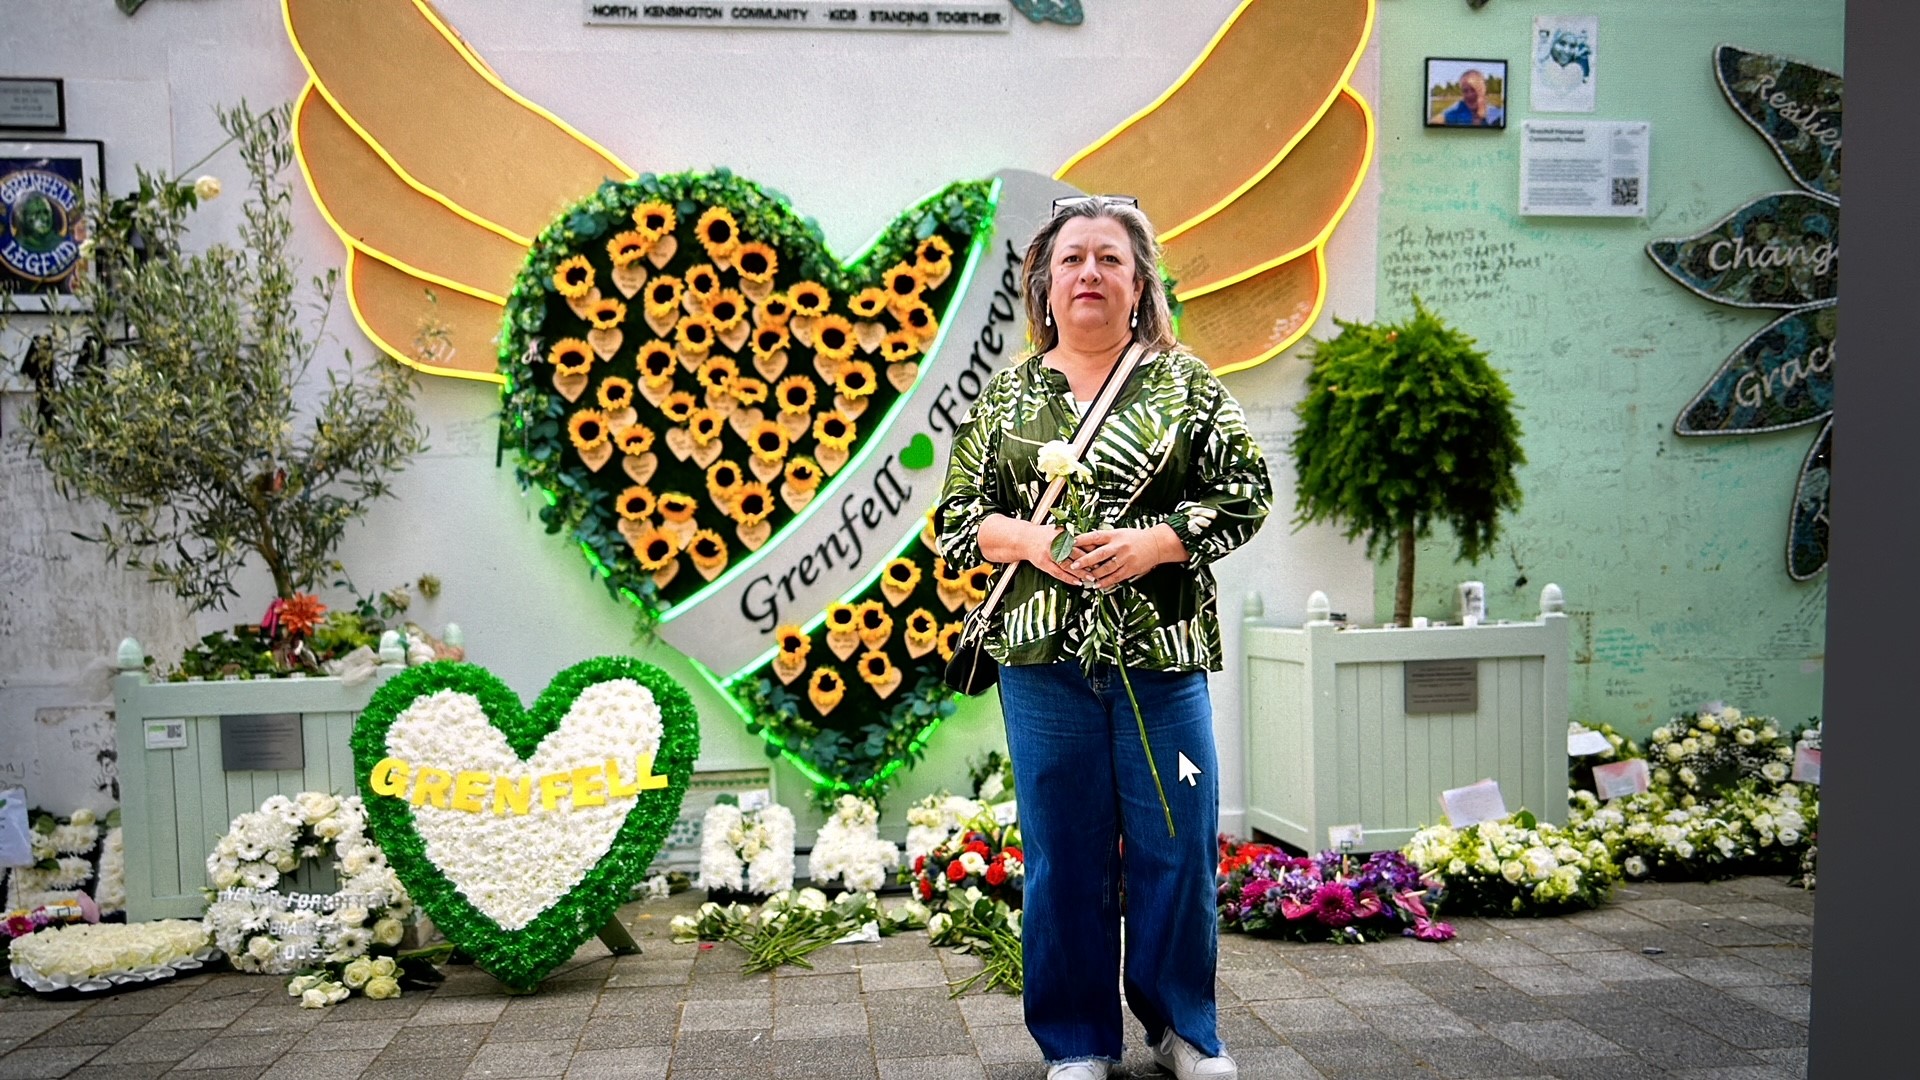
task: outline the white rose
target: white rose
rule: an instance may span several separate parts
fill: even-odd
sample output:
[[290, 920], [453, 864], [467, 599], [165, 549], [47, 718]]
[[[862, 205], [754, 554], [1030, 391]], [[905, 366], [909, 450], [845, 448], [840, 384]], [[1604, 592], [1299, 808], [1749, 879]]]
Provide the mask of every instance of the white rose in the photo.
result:
[[1786, 779], [1789, 771], [1785, 764], [1778, 762], [1770, 762], [1762, 766], [1763, 776], [1770, 781], [1778, 783]]
[[209, 201], [218, 197], [222, 191], [222, 185], [218, 178], [211, 175], [203, 175], [195, 180], [193, 188], [198, 198], [203, 201]]
[[1684, 757], [1686, 752], [1682, 744], [1669, 742], [1666, 746], [1665, 751], [1665, 755], [1668, 760], [1676, 762], [1680, 760]]
[[1511, 860], [1501, 865], [1500, 871], [1504, 879], [1510, 883], [1517, 884], [1526, 876], [1526, 866], [1518, 860]]
[[1749, 746], [1754, 744], [1756, 740], [1756, 736], [1753, 730], [1748, 728], [1740, 728], [1736, 730], [1734, 737], [1737, 743], [1743, 746]]
[[258, 961], [265, 962], [273, 957], [275, 950], [275, 944], [271, 938], [263, 935], [257, 935], [249, 940], [246, 950], [248, 956]]
[[1797, 829], [1790, 828], [1782, 828], [1778, 833], [1778, 838], [1781, 844], [1785, 846], [1792, 846], [1797, 844], [1801, 840], [1801, 836]]
[[1092, 475], [1090, 469], [1076, 460], [1077, 456], [1068, 442], [1056, 439], [1041, 446], [1038, 453], [1037, 466], [1044, 477], [1049, 481], [1066, 478], [1088, 479]]
[[1669, 743], [1673, 737], [1672, 732], [1668, 729], [1663, 727], [1655, 730], [1652, 734], [1652, 739], [1654, 743], [1663, 745]]
[[372, 932], [375, 943], [385, 946], [393, 946], [399, 943], [404, 933], [404, 928], [399, 920], [391, 918], [383, 918], [375, 923]]
[[929, 919], [927, 929], [932, 940], [938, 942], [951, 926], [951, 916], [945, 912], [939, 912], [932, 915]]
[[315, 988], [304, 991], [301, 997], [301, 1005], [305, 1008], [323, 1008], [330, 1004], [328, 994], [320, 989]]
[[1623, 862], [1623, 868], [1628, 875], [1635, 878], [1644, 877], [1648, 870], [1645, 861], [1639, 856], [1630, 856]]
[[1681, 840], [1673, 845], [1673, 849], [1676, 855], [1682, 859], [1690, 859], [1694, 853], [1694, 847], [1689, 841]]
[[401, 991], [396, 979], [389, 976], [381, 976], [369, 980], [364, 991], [367, 998], [374, 1000], [390, 999], [400, 995]]

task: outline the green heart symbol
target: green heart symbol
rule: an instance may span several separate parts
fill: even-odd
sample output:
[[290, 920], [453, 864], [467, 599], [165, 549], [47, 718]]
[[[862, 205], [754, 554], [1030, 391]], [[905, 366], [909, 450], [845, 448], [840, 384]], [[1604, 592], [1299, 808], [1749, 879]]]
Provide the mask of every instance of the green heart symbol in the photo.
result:
[[421, 665], [394, 676], [376, 692], [357, 722], [351, 739], [357, 783], [367, 808], [369, 830], [412, 898], [452, 943], [510, 988], [529, 990], [597, 933], [630, 897], [677, 818], [699, 750], [698, 720], [688, 693], [661, 670], [631, 658], [602, 657], [561, 671], [528, 710], [500, 679], [480, 666], [444, 661]]
[[911, 470], [925, 469], [933, 465], [935, 448], [932, 440], [926, 433], [918, 433], [913, 436], [908, 445], [899, 455], [899, 460], [902, 466]]

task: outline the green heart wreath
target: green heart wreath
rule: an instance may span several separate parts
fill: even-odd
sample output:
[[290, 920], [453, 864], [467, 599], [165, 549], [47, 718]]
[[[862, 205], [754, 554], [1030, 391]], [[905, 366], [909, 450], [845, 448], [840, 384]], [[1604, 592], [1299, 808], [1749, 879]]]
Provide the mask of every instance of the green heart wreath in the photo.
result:
[[529, 709], [495, 675], [477, 665], [440, 661], [405, 670], [379, 688], [357, 722], [351, 740], [359, 789], [365, 800], [370, 831], [414, 900], [454, 945], [502, 982], [518, 990], [528, 990], [602, 929], [631, 895], [676, 819], [699, 751], [699, 725], [690, 695], [663, 671], [632, 658], [600, 657], [574, 665], [558, 674]]

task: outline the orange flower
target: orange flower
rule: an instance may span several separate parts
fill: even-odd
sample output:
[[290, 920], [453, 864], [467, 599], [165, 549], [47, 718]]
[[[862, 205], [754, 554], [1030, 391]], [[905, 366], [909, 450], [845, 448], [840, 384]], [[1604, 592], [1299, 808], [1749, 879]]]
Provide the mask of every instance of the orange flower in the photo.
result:
[[724, 508], [730, 505], [744, 478], [737, 464], [729, 460], [723, 459], [713, 463], [706, 472], [706, 482], [713, 501]]
[[918, 269], [902, 261], [887, 269], [883, 275], [884, 287], [888, 294], [890, 303], [896, 305], [917, 300], [925, 288], [925, 281]]
[[657, 316], [677, 308], [681, 302], [684, 290], [684, 286], [680, 279], [670, 276], [660, 276], [652, 279], [646, 286], [646, 304], [647, 310]]
[[738, 229], [734, 217], [725, 207], [715, 206], [708, 209], [701, 217], [697, 225], [697, 233], [700, 241], [711, 257], [717, 260], [723, 260], [734, 253], [740, 245]]
[[814, 438], [823, 445], [844, 451], [857, 436], [857, 428], [853, 422], [835, 409], [819, 414], [813, 428]]
[[643, 569], [650, 571], [659, 570], [671, 562], [679, 553], [677, 543], [671, 534], [656, 530], [651, 532], [636, 550], [636, 558]]
[[765, 484], [756, 480], [742, 483], [736, 493], [731, 514], [741, 525], [750, 527], [760, 524], [770, 515], [774, 507], [774, 503]]
[[985, 600], [994, 570], [994, 566], [988, 562], [968, 569], [964, 577], [964, 586], [969, 599], [977, 602]]
[[888, 294], [884, 289], [877, 287], [869, 287], [856, 294], [849, 302], [849, 308], [858, 318], [869, 319], [877, 317], [888, 306]]
[[586, 296], [593, 288], [595, 276], [592, 266], [583, 255], [574, 255], [561, 263], [553, 272], [552, 281], [556, 290], [570, 299], [577, 299]]
[[623, 231], [607, 242], [607, 250], [614, 267], [624, 267], [630, 265], [644, 256], [651, 250], [654, 241], [638, 231]]
[[631, 404], [634, 390], [632, 383], [627, 379], [615, 376], [610, 376], [602, 381], [597, 391], [597, 398], [602, 407], [617, 412], [621, 411]]
[[780, 409], [783, 413], [794, 414], [803, 414], [811, 411], [816, 401], [816, 392], [813, 382], [808, 376], [795, 374], [782, 379], [775, 388], [775, 396]]
[[278, 614], [279, 625], [289, 636], [296, 637], [307, 635], [319, 625], [327, 609], [316, 595], [296, 592], [292, 597], [281, 602]]
[[644, 424], [636, 423], [621, 429], [614, 437], [617, 446], [624, 453], [630, 455], [638, 455], [646, 453], [651, 449], [655, 438], [654, 432]]
[[856, 630], [856, 609], [854, 605], [838, 602], [828, 603], [825, 615], [825, 621], [829, 631], [833, 633], [846, 633]]
[[681, 352], [693, 357], [704, 356], [711, 347], [715, 339], [714, 327], [712, 321], [704, 315], [694, 314], [681, 318], [676, 331], [676, 342]]
[[856, 611], [856, 629], [870, 648], [878, 648], [890, 634], [892, 629], [892, 619], [881, 602], [877, 600], [868, 600], [858, 605]]
[[569, 417], [569, 431], [571, 440], [576, 450], [584, 454], [606, 444], [610, 433], [605, 415], [597, 409], [580, 409]]
[[751, 336], [751, 347], [756, 357], [765, 358], [787, 347], [790, 341], [790, 335], [784, 325], [763, 326]]
[[689, 434], [697, 445], [706, 446], [721, 435], [723, 419], [716, 410], [709, 408], [698, 408], [689, 417], [687, 428]]
[[717, 292], [720, 284], [718, 274], [713, 266], [706, 264], [700, 264], [687, 271], [685, 278], [686, 289], [694, 295], [703, 299], [709, 298]]
[[778, 267], [778, 258], [773, 249], [764, 243], [750, 242], [741, 244], [735, 255], [734, 261], [735, 267], [743, 279], [757, 283], [771, 281]]
[[870, 651], [861, 657], [859, 663], [859, 673], [864, 681], [877, 688], [889, 682], [895, 674], [895, 670], [887, 653], [880, 651]]
[[940, 587], [946, 589], [957, 589], [963, 587], [964, 572], [950, 565], [942, 558], [936, 558], [934, 565], [935, 578]]
[[691, 520], [697, 508], [697, 504], [692, 497], [678, 492], [667, 492], [660, 495], [657, 500], [657, 508], [667, 522], [679, 524]]
[[677, 218], [672, 208], [662, 202], [651, 201], [640, 204], [632, 212], [632, 219], [640, 232], [650, 239], [655, 240], [677, 228]]
[[938, 633], [937, 642], [938, 652], [944, 662], [952, 660], [960, 637], [964, 629], [964, 623], [960, 621], [954, 621], [943, 625]]
[[596, 329], [611, 329], [616, 327], [624, 320], [627, 310], [625, 304], [619, 300], [605, 297], [588, 308], [587, 317]]
[[899, 330], [888, 333], [883, 339], [880, 348], [882, 356], [889, 362], [900, 362], [909, 359], [921, 351], [917, 335], [910, 330]]
[[934, 643], [940, 626], [928, 609], [919, 608], [908, 615], [905, 624], [905, 632], [908, 643], [915, 649], [923, 649]]
[[687, 551], [697, 565], [709, 567], [724, 564], [727, 559], [727, 550], [724, 540], [710, 529], [701, 529], [696, 531], [689, 541]]
[[649, 518], [656, 508], [656, 501], [653, 494], [646, 486], [634, 485], [625, 489], [616, 500], [616, 509], [621, 518], [628, 520], [643, 520]]
[[638, 368], [649, 386], [657, 387], [671, 380], [678, 362], [672, 347], [665, 342], [655, 339], [647, 342], [640, 348], [637, 360]]
[[690, 419], [697, 404], [694, 395], [686, 391], [675, 391], [665, 396], [660, 403], [659, 407], [664, 416], [676, 423], [684, 423]]
[[916, 267], [920, 269], [924, 277], [936, 276], [939, 271], [946, 268], [953, 253], [951, 245], [941, 236], [931, 235], [922, 241], [916, 249], [914, 261]]
[[753, 453], [763, 461], [772, 462], [781, 461], [787, 454], [789, 447], [788, 437], [784, 429], [775, 421], [764, 420], [755, 426], [748, 440]]
[[877, 387], [872, 366], [864, 361], [853, 361], [845, 366], [835, 378], [835, 386], [840, 394], [851, 399], [858, 399], [872, 394]]
[[746, 302], [738, 291], [731, 289], [720, 289], [708, 299], [707, 314], [712, 319], [717, 330], [723, 333], [731, 331], [742, 322], [747, 312]]
[[708, 391], [714, 393], [724, 393], [729, 390], [731, 382], [738, 374], [738, 366], [731, 357], [722, 355], [709, 357], [697, 370], [698, 381]]
[[763, 327], [776, 326], [784, 326], [794, 312], [793, 305], [784, 294], [776, 292], [771, 294], [756, 304], [754, 316], [756, 324]]
[[586, 341], [574, 338], [566, 338], [556, 342], [549, 351], [548, 358], [555, 368], [557, 374], [568, 376], [585, 374], [596, 359], [596, 355]]
[[787, 292], [787, 299], [794, 313], [814, 318], [827, 312], [830, 301], [830, 295], [826, 287], [814, 281], [803, 281], [792, 286]]
[[915, 333], [923, 343], [931, 340], [938, 332], [939, 324], [931, 309], [923, 302], [915, 302], [896, 306], [894, 310], [903, 327]]
[[821, 479], [821, 469], [810, 457], [796, 456], [789, 460], [784, 471], [785, 481], [800, 491], [810, 491], [817, 487]]
[[776, 639], [781, 657], [790, 661], [799, 661], [804, 660], [811, 648], [811, 640], [799, 624], [784, 624], [776, 630]]
[[886, 580], [897, 588], [905, 590], [910, 590], [917, 586], [923, 574], [917, 564], [909, 558], [895, 558], [888, 563], [884, 572]]
[[740, 405], [754, 405], [765, 401], [768, 393], [767, 386], [762, 380], [744, 376], [737, 376], [730, 381], [728, 391]]
[[851, 324], [845, 317], [837, 315], [825, 315], [817, 318], [813, 328], [815, 339], [814, 349], [818, 355], [831, 361], [843, 361], [852, 355], [857, 345]]
[[830, 667], [820, 667], [815, 670], [809, 684], [809, 697], [822, 712], [830, 710], [842, 700], [845, 692], [845, 683], [836, 670]]

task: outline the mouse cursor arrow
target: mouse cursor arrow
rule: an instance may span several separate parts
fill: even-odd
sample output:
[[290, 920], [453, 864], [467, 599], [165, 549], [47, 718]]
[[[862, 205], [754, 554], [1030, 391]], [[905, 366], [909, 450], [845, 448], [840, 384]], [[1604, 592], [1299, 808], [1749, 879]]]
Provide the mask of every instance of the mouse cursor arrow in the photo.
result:
[[1197, 778], [1201, 771], [1182, 751], [1178, 756], [1178, 779], [1185, 782], [1191, 787], [1197, 787]]

